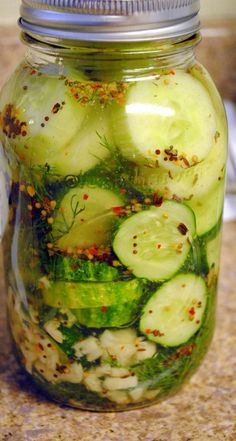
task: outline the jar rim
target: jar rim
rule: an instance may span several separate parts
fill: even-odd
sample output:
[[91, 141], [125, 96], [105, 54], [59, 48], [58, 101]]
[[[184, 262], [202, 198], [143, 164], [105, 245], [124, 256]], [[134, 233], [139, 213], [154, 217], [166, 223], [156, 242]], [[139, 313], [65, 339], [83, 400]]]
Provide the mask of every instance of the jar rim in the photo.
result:
[[26, 32], [35, 36], [43, 36], [57, 39], [108, 42], [146, 41], [161, 40], [168, 38], [177, 38], [198, 32], [200, 28], [199, 12], [200, 6], [200, 0], [122, 0], [118, 1], [112, 0], [22, 0], [19, 23], [20, 27]]

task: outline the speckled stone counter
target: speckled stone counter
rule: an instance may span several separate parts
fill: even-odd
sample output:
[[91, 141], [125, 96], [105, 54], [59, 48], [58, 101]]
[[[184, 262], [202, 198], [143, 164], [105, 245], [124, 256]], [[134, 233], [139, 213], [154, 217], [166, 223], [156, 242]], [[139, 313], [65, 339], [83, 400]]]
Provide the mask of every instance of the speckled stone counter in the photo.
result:
[[[236, 223], [227, 223], [224, 229], [222, 264], [219, 293], [217, 328], [212, 346], [199, 371], [178, 395], [158, 405], [138, 411], [104, 414], [89, 413], [62, 407], [47, 400], [37, 392], [17, 365], [11, 352], [10, 341], [7, 330], [4, 297], [2, 266], [0, 262], [0, 401], [0, 441], [93, 441], [206, 441], [210, 440], [219, 441], [236, 441], [236, 296], [236, 273], [235, 269], [236, 253]], [[1, 69], [0, 82], [2, 82], [10, 68], [19, 57], [22, 50], [15, 35], [15, 31], [5, 30], [0, 43], [1, 59], [0, 57]]]

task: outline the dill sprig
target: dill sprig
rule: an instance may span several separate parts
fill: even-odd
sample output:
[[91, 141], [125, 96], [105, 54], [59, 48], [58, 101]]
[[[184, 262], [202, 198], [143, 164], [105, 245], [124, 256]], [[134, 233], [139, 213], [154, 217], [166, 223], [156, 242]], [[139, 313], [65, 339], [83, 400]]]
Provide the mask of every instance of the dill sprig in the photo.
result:
[[78, 199], [76, 194], [74, 194], [71, 199], [70, 204], [71, 211], [72, 215], [72, 219], [69, 223], [62, 209], [61, 214], [61, 218], [62, 220], [56, 223], [60, 226], [56, 228], [55, 228], [52, 234], [52, 241], [50, 242], [54, 243], [61, 239], [61, 238], [67, 234], [69, 234], [75, 223], [77, 216], [85, 210], [85, 207], [80, 208], [80, 203]]

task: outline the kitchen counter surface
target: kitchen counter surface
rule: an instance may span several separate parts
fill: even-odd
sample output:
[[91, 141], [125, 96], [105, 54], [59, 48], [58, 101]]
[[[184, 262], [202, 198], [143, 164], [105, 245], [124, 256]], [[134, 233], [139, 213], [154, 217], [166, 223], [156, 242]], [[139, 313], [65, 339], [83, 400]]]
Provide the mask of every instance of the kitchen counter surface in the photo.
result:
[[[121, 413], [99, 414], [69, 409], [50, 402], [37, 392], [17, 365], [12, 354], [6, 324], [2, 267], [0, 262], [0, 441], [79, 441], [172, 441], [236, 441], [236, 353], [235, 349], [236, 321], [236, 273], [235, 269], [236, 253], [236, 223], [232, 222], [224, 225], [223, 246], [216, 333], [210, 350], [198, 372], [179, 394], [160, 404], [138, 411], [125, 412]], [[0, 49], [1, 53], [0, 82], [2, 82], [23, 51], [17, 39], [15, 30], [5, 29], [0, 32]]]

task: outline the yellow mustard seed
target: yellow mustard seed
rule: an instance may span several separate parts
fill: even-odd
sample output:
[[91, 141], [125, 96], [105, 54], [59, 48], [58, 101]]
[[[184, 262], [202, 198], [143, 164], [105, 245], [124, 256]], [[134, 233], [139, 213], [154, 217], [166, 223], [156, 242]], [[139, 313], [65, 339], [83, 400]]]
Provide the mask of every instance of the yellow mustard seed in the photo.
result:
[[113, 260], [112, 264], [114, 267], [118, 267], [121, 266], [120, 262], [117, 260]]
[[47, 214], [46, 210], [42, 210], [41, 212], [42, 216], [46, 216]]
[[47, 220], [48, 224], [53, 224], [54, 223], [54, 219], [51, 217], [50, 216]]
[[28, 205], [27, 206], [28, 210], [31, 211], [33, 210], [33, 206], [30, 204]]
[[34, 187], [30, 186], [27, 186], [27, 191], [30, 197], [31, 195], [31, 197], [35, 196], [36, 193]]
[[198, 163], [199, 161], [198, 156], [197, 155], [193, 155], [192, 157], [192, 161], [195, 163]]
[[53, 244], [52, 243], [48, 243], [47, 246], [48, 249], [52, 249], [53, 248]]
[[55, 209], [55, 208], [57, 204], [58, 203], [54, 200], [53, 199], [50, 203], [51, 208], [54, 209]]
[[37, 209], [41, 208], [41, 205], [38, 201], [35, 205], [35, 206]]
[[20, 187], [20, 191], [23, 192], [24, 192], [26, 188], [24, 184], [21, 184]]

